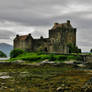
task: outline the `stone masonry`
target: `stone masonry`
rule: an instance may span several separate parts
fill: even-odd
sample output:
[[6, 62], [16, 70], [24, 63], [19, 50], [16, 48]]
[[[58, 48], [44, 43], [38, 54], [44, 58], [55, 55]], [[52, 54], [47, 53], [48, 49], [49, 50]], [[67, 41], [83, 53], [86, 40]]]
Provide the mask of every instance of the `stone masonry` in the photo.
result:
[[34, 39], [31, 35], [31, 34], [19, 36], [20, 35], [16, 35], [16, 38], [14, 40], [14, 48], [17, 48], [26, 50], [34, 52], [39, 51], [44, 51], [50, 53], [65, 53], [63, 54], [69, 53], [69, 49], [68, 44], [73, 44], [71, 45], [76, 46], [76, 28], [73, 28], [69, 20], [68, 19], [66, 23], [58, 24], [60, 23], [54, 23], [54, 27], [53, 25], [52, 29], [49, 30], [49, 38], [43, 38], [41, 35], [40, 39]]

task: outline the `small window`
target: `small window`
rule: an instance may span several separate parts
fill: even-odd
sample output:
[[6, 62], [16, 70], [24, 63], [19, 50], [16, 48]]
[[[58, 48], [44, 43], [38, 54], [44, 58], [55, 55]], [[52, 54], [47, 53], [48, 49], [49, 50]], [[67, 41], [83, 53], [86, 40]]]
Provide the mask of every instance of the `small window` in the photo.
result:
[[45, 47], [44, 50], [46, 53], [48, 51], [47, 47]]

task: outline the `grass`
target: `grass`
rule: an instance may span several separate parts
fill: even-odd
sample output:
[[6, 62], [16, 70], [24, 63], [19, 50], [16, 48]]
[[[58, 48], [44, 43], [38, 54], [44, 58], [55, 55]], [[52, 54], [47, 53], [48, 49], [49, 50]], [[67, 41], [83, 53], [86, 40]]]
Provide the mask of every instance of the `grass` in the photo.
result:
[[33, 61], [37, 62], [44, 61], [42, 60], [48, 59], [49, 61], [62, 62], [66, 61], [67, 60], [81, 60], [81, 56], [80, 55], [76, 55], [72, 54], [66, 55], [61, 54], [61, 55], [52, 54], [38, 53], [34, 53], [30, 52], [32, 53], [24, 53], [20, 55], [15, 58], [11, 58], [10, 61], [22, 60], [26, 61], [35, 62]]

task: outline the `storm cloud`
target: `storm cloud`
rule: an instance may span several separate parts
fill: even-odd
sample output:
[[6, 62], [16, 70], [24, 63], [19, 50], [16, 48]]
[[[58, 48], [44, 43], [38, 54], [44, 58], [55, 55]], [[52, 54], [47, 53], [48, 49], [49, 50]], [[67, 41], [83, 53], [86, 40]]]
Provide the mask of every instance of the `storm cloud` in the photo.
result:
[[[77, 28], [77, 45], [84, 51], [89, 51], [92, 47], [92, 40], [91, 42], [92, 36], [91, 37], [92, 31], [92, 0], [0, 0], [0, 42], [1, 40], [5, 42], [6, 39], [14, 39], [12, 38], [14, 38], [16, 34], [25, 34], [32, 33], [32, 36], [35, 38], [40, 37], [42, 34], [44, 37], [48, 37], [48, 30], [52, 27], [54, 22], [60, 22], [58, 23], [66, 22], [66, 20], [71, 20], [71, 24], [75, 27]], [[11, 45], [12, 41], [12, 40], [9, 42]]]

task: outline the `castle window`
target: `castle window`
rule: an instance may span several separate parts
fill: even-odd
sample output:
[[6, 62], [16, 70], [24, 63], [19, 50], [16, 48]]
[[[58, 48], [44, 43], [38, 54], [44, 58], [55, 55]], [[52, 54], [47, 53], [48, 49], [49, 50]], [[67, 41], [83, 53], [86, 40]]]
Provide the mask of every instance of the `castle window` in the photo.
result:
[[48, 51], [47, 47], [45, 47], [44, 50], [46, 53]]

